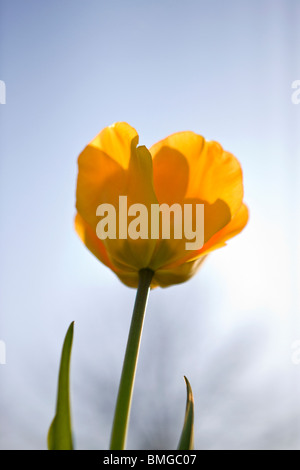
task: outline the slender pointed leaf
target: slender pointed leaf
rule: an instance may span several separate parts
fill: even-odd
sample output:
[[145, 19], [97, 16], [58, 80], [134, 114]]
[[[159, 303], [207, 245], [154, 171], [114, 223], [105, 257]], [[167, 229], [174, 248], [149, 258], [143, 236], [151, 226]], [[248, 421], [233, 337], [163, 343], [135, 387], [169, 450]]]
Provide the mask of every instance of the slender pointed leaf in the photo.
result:
[[178, 450], [192, 450], [194, 446], [194, 403], [192, 391], [188, 378], [184, 377], [186, 383], [187, 391], [187, 396], [185, 416], [183, 428], [178, 447]]
[[48, 436], [48, 450], [73, 450], [73, 445], [71, 423], [70, 400], [69, 384], [70, 368], [70, 361], [73, 337], [74, 322], [72, 322], [69, 327], [65, 337], [61, 355], [60, 368], [59, 372], [57, 396], [56, 409], [56, 413], [49, 429]]

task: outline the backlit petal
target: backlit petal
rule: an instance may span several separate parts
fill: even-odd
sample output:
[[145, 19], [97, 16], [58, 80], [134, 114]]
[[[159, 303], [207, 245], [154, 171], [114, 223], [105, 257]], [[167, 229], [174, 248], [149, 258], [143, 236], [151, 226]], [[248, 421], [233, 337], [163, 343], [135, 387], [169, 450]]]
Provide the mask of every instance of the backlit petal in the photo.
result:
[[199, 250], [195, 252], [191, 252], [181, 259], [167, 267], [170, 269], [174, 268], [180, 264], [188, 262], [192, 262], [205, 256], [211, 252], [226, 245], [226, 241], [232, 238], [240, 233], [245, 227], [249, 219], [249, 212], [247, 207], [244, 203], [242, 205], [233, 218], [225, 227], [216, 234]]
[[231, 154], [223, 150], [219, 143], [212, 141], [207, 141], [201, 136], [189, 131], [174, 134], [159, 142], [150, 148], [153, 159], [154, 185], [159, 202], [171, 202], [179, 199], [192, 198], [200, 199], [212, 204], [218, 200], [223, 201], [228, 207], [232, 216], [239, 208], [242, 202], [243, 195], [242, 171], [238, 160]]
[[[79, 214], [95, 233], [99, 218], [96, 214], [97, 207], [101, 204], [110, 204], [116, 209], [117, 221], [117, 235], [119, 230], [119, 196], [126, 196], [128, 207], [136, 203], [145, 205], [150, 215], [150, 205], [157, 202], [153, 186], [153, 179], [152, 158], [148, 150], [144, 146], [137, 147], [138, 135], [131, 127], [121, 122], [115, 125], [105, 129], [83, 150], [78, 159], [77, 201], [76, 206]], [[144, 240], [133, 240], [129, 237], [123, 240], [107, 238], [103, 242], [113, 264], [118, 264], [131, 269], [140, 269], [147, 266], [154, 250], [156, 241], [149, 238]]]

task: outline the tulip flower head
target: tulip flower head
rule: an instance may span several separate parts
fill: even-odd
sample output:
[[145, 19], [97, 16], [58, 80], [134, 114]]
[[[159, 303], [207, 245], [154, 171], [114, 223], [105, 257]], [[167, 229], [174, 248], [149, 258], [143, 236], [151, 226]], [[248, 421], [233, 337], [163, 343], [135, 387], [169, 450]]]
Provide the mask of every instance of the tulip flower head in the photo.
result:
[[144, 146], [138, 146], [139, 137], [135, 129], [122, 121], [105, 128], [87, 145], [78, 158], [75, 229], [88, 249], [104, 264], [108, 267], [128, 286], [137, 288], [140, 270], [147, 268], [154, 272], [151, 287], [165, 287], [186, 281], [196, 273], [208, 253], [225, 245], [227, 240], [241, 232], [248, 220], [248, 210], [243, 201], [243, 180], [241, 167], [237, 159], [214, 141], [206, 141], [202, 136], [189, 131], [176, 133], [153, 145], [149, 150]]

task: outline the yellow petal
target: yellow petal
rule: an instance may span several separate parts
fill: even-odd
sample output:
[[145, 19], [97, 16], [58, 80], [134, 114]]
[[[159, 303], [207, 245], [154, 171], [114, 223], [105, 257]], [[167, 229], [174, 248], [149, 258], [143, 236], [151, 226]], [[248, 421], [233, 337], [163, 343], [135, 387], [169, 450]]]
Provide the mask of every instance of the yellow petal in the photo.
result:
[[158, 286], [162, 287], [166, 287], [184, 282], [188, 280], [193, 276], [194, 276], [204, 261], [206, 256], [199, 258], [199, 259], [181, 264], [175, 267], [167, 268], [163, 268], [156, 271], [152, 283], [153, 287]]
[[130, 161], [132, 141], [136, 147], [138, 143], [138, 134], [136, 130], [128, 124], [124, 122], [117, 122], [105, 128], [90, 142], [89, 146], [101, 151], [114, 160], [123, 168], [127, 169]]
[[174, 134], [159, 142], [150, 148], [153, 159], [154, 183], [155, 189], [159, 202], [166, 202], [171, 203], [175, 200], [187, 198], [197, 198], [212, 204], [218, 200], [223, 201], [228, 207], [232, 216], [241, 206], [243, 195], [242, 170], [238, 161], [232, 154], [223, 150], [219, 143], [212, 141], [207, 141], [201, 136], [189, 131]]
[[226, 245], [226, 241], [232, 238], [240, 233], [245, 227], [249, 219], [249, 212], [247, 207], [244, 203], [242, 205], [233, 218], [225, 227], [216, 234], [199, 250], [186, 255], [185, 257], [172, 264], [167, 268], [171, 269], [180, 264], [194, 261], [201, 258], [211, 252]]
[[101, 262], [114, 271], [115, 271], [115, 268], [111, 262], [108, 255], [104, 245], [102, 241], [98, 238], [96, 234], [91, 228], [77, 212], [75, 219], [75, 229], [78, 235], [82, 241], [86, 246]]
[[117, 123], [102, 130], [85, 148], [78, 157], [78, 172], [76, 198], [76, 206], [78, 211], [87, 222], [94, 228], [99, 219], [96, 216], [96, 209], [98, 205], [104, 203], [117, 204], [119, 194], [125, 194], [126, 186], [126, 170], [128, 167], [132, 151], [132, 147], [136, 147], [138, 140], [138, 135], [134, 129], [125, 123]]
[[138, 287], [138, 271], [129, 268], [125, 266], [115, 266], [111, 261], [109, 257], [105, 247], [102, 241], [97, 237], [95, 232], [91, 228], [82, 218], [77, 212], [75, 219], [75, 228], [78, 235], [85, 245], [94, 255], [97, 258], [105, 265], [109, 268], [118, 276], [121, 281], [129, 287]]
[[[133, 204], [142, 204], [147, 207], [149, 216], [151, 204], [157, 203], [153, 185], [153, 177], [152, 158], [145, 146], [137, 147], [138, 137], [136, 131], [125, 123], [118, 123], [103, 130], [83, 151], [80, 155], [78, 161], [77, 199], [76, 206], [79, 214], [95, 233], [99, 218], [96, 214], [97, 207], [101, 204], [112, 204], [116, 210], [117, 220], [117, 235], [119, 231], [119, 196], [127, 196], [127, 207]], [[133, 240], [129, 237], [124, 239], [114, 239], [106, 238], [103, 242], [113, 264], [132, 269], [139, 269], [147, 267], [152, 255], [156, 241], [149, 238]]]
[[228, 225], [227, 225], [221, 230], [205, 244], [201, 250], [199, 250], [199, 254], [202, 256], [216, 249], [226, 245], [226, 241], [232, 238], [240, 233], [244, 229], [248, 222], [249, 218], [249, 211], [246, 205], [243, 203]]
[[[233, 155], [223, 151], [222, 147], [217, 142], [206, 142], [203, 137], [192, 132], [187, 131], [174, 134], [152, 146], [150, 150], [153, 157], [154, 186], [159, 203], [166, 203], [170, 205], [178, 202], [183, 208], [183, 204], [204, 204], [204, 244], [228, 224], [241, 205], [243, 196], [242, 174], [239, 162]], [[171, 239], [168, 243], [163, 240], [158, 242], [150, 267], [156, 269], [167, 263], [173, 263], [192, 254], [185, 251], [186, 240], [179, 241]]]
[[[184, 219], [185, 204], [191, 204], [193, 207], [193, 213], [195, 216], [195, 208], [196, 204], [204, 204], [204, 245], [217, 233], [218, 233], [231, 221], [231, 216], [230, 211], [226, 203], [218, 199], [214, 203], [210, 204], [206, 201], [199, 199], [185, 199], [183, 203], [180, 204], [182, 215], [182, 219]], [[173, 232], [170, 239], [159, 239], [157, 243], [150, 262], [149, 267], [155, 271], [165, 265], [176, 264], [178, 260], [189, 259], [192, 255], [194, 251], [187, 250], [186, 246], [190, 241], [184, 237], [180, 239], [174, 239]], [[184, 227], [182, 223], [182, 233], [184, 236]]]

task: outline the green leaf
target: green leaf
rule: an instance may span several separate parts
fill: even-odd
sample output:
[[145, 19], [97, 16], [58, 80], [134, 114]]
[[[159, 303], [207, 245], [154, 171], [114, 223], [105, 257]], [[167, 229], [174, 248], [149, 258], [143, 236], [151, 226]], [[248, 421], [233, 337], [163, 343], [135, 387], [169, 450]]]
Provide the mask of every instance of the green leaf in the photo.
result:
[[182, 432], [178, 446], [178, 450], [192, 450], [194, 446], [194, 403], [192, 391], [188, 378], [184, 377], [186, 383], [187, 391], [187, 398], [185, 416], [183, 428]]
[[74, 321], [72, 322], [69, 327], [65, 337], [61, 357], [58, 384], [56, 408], [56, 413], [48, 431], [48, 450], [72, 450], [73, 446], [71, 424], [69, 381], [70, 369], [70, 359], [72, 346]]

